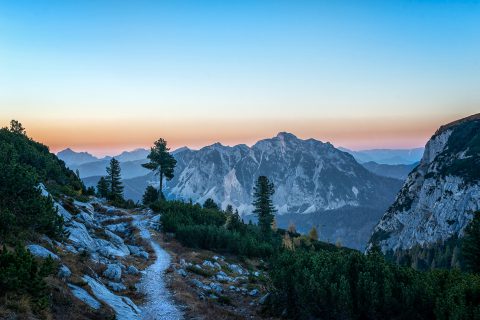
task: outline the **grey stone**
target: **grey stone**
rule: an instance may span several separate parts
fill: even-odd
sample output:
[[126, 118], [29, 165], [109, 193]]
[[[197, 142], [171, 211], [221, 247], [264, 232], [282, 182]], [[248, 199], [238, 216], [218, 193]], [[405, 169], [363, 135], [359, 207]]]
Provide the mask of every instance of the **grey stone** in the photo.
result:
[[85, 303], [92, 308], [96, 310], [100, 309], [101, 305], [96, 299], [91, 296], [88, 292], [81, 288], [72, 284], [68, 284], [68, 286], [71, 290], [73, 295]]
[[31, 254], [37, 257], [46, 258], [50, 257], [49, 256], [55, 260], [59, 260], [59, 258], [58, 256], [47, 249], [39, 245], [33, 244], [29, 245], [27, 245], [27, 247]]
[[223, 288], [221, 284], [213, 282], [211, 284], [210, 282], [210, 287], [213, 291], [217, 293], [221, 293], [223, 292]]
[[139, 319], [141, 314], [141, 310], [137, 307], [133, 301], [127, 297], [123, 296], [119, 296], [114, 294], [106, 287], [101, 283], [90, 277], [86, 275], [81, 278], [90, 286], [93, 293], [97, 298], [105, 303], [111, 307], [114, 311], [116, 315], [116, 320], [124, 320]]
[[232, 282], [233, 280], [232, 278], [228, 276], [225, 272], [221, 271], [220, 272], [219, 271], [215, 277], [218, 281], [223, 282]]
[[211, 289], [210, 287], [204, 284], [200, 281], [196, 279], [192, 279], [192, 281], [191, 282], [197, 287], [205, 291], [207, 291]]
[[185, 277], [187, 276], [187, 272], [183, 269], [179, 269], [175, 272], [178, 272], [176, 273], [182, 276]]
[[71, 273], [70, 269], [66, 266], [65, 265], [61, 265], [58, 272], [58, 277], [63, 278], [61, 279], [66, 279], [70, 277], [72, 273]]
[[117, 291], [122, 291], [126, 289], [126, 286], [124, 284], [110, 281], [109, 280], [108, 284], [110, 288], [114, 291], [119, 292]]
[[249, 294], [251, 296], [257, 296], [259, 293], [258, 289], [254, 289], [250, 291]]
[[145, 258], [143, 259], [148, 260], [149, 256], [148, 252], [142, 250], [138, 255], [140, 257]]
[[140, 272], [139, 271], [135, 266], [129, 266], [127, 269], [127, 273], [132, 275], [136, 275]]
[[120, 281], [122, 273], [121, 267], [117, 264], [109, 264], [108, 266], [107, 264], [107, 268], [103, 273], [103, 275], [108, 278], [115, 281]]
[[202, 266], [210, 268], [213, 268], [211, 269], [215, 268], [214, 264], [211, 261], [205, 260], [202, 264]]
[[239, 275], [243, 275], [245, 272], [243, 268], [236, 264], [230, 264], [229, 267], [233, 272], [239, 274]]

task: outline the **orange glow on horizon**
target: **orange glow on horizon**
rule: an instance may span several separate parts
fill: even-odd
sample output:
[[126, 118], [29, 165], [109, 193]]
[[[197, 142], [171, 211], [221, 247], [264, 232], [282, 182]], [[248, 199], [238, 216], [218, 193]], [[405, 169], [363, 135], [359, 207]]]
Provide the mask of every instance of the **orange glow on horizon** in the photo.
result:
[[74, 121], [65, 119], [53, 121], [23, 121], [29, 136], [49, 146], [53, 153], [69, 147], [77, 151], [87, 151], [98, 156], [112, 155], [125, 150], [132, 150], [140, 147], [147, 148], [159, 137], [165, 138], [172, 149], [186, 146], [195, 149], [217, 142], [227, 145], [245, 144], [251, 145], [259, 140], [275, 136], [278, 132], [287, 131], [303, 139], [312, 138], [355, 150], [379, 148], [407, 148], [422, 147], [440, 125], [459, 118], [460, 117], [437, 117], [426, 120], [419, 119], [371, 118], [290, 120], [284, 119], [270, 120], [258, 119], [213, 119], [206, 121], [199, 121], [195, 119], [169, 120], [112, 119], [92, 120], [81, 119]]

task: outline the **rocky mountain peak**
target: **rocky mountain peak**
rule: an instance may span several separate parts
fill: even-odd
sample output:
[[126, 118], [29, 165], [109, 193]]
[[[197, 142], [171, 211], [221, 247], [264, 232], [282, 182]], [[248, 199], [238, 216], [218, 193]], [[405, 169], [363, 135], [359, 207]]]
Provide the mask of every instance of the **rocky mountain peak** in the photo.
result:
[[384, 215], [376, 227], [369, 244], [378, 244], [385, 250], [408, 249], [415, 245], [427, 245], [438, 241], [442, 241], [457, 235], [461, 236], [466, 226], [472, 218], [475, 211], [480, 210], [480, 144], [480, 115], [477, 114], [451, 123], [441, 127], [432, 137], [427, 144], [420, 164], [411, 172], [393, 204]]

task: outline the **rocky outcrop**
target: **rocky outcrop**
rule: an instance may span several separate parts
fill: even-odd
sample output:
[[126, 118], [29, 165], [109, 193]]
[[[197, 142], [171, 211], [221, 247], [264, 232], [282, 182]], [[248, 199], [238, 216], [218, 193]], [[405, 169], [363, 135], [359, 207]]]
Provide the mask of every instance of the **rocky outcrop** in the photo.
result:
[[374, 230], [369, 245], [379, 244], [383, 251], [389, 250], [407, 249], [417, 245], [423, 246], [447, 239], [455, 235], [462, 236], [465, 228], [473, 217], [474, 212], [480, 210], [480, 114], [442, 126], [427, 143], [423, 157], [418, 167], [411, 172], [393, 204], [384, 215]]

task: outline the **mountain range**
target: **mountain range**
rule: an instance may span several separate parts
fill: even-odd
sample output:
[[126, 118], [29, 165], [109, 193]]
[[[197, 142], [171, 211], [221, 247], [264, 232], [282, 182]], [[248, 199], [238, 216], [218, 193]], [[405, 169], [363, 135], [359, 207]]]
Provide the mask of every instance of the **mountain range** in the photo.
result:
[[408, 165], [419, 162], [422, 157], [425, 148], [403, 149], [375, 149], [355, 151], [340, 147], [339, 149], [346, 152], [351, 153], [359, 163], [374, 162], [381, 164], [392, 165], [397, 165], [401, 164]]
[[[335, 148], [333, 145], [312, 139], [302, 140], [290, 133], [282, 132], [273, 138], [261, 140], [250, 147], [246, 145], [226, 146], [218, 143], [196, 150], [185, 148], [175, 150], [173, 154], [177, 161], [174, 178], [166, 183], [165, 193], [167, 197], [202, 203], [210, 197], [224, 208], [229, 204], [233, 205], [246, 220], [253, 219], [252, 210], [252, 196], [255, 179], [260, 175], [267, 175], [275, 184], [276, 192], [273, 198], [277, 211], [277, 223], [284, 227], [291, 223], [296, 224], [299, 231], [306, 232], [313, 226], [321, 229], [321, 238], [353, 247], [362, 248], [366, 243], [374, 225], [391, 202], [402, 184], [401, 180], [378, 175], [368, 170], [357, 162], [352, 155]], [[140, 166], [147, 160], [120, 161], [126, 197], [139, 201], [147, 185], [158, 185], [157, 177]], [[93, 162], [81, 163], [72, 161], [70, 156], [71, 163], [66, 163], [73, 169], [78, 169], [86, 186], [95, 186], [100, 176], [105, 174], [105, 168], [108, 164], [108, 159], [99, 159]], [[128, 152], [123, 152], [123, 159], [129, 160], [133, 158]], [[146, 155], [146, 150], [138, 149], [134, 153]]]

